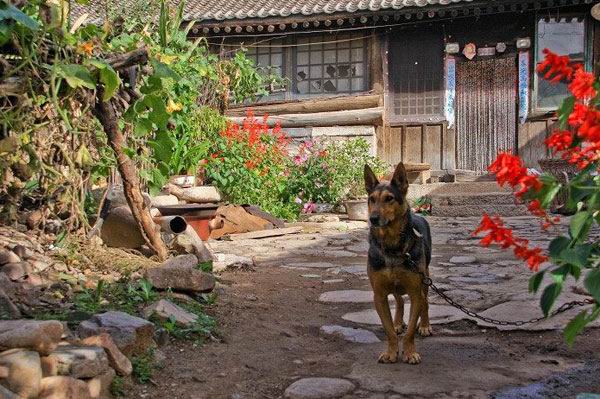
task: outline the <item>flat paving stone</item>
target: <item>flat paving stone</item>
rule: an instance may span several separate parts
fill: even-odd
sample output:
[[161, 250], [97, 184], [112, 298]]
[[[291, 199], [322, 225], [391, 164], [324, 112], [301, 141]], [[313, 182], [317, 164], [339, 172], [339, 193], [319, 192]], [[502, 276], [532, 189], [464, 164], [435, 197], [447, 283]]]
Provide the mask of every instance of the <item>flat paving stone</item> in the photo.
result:
[[[368, 303], [373, 302], [373, 292], [369, 290], [339, 290], [337, 291], [329, 291], [324, 293], [320, 295], [319, 300], [320, 302], [335, 303]], [[395, 301], [394, 297], [391, 294], [388, 299], [391, 301]]]
[[292, 384], [285, 390], [284, 395], [285, 399], [331, 399], [338, 398], [351, 392], [355, 389], [355, 385], [350, 381], [344, 379], [320, 377], [314, 377], [312, 378], [304, 378], [297, 381]]
[[325, 334], [337, 336], [341, 337], [347, 341], [355, 343], [369, 344], [374, 343], [381, 342], [373, 332], [366, 330], [358, 328], [353, 328], [336, 325], [326, 325], [321, 327], [321, 332]]
[[[445, 324], [464, 319], [468, 319], [468, 316], [457, 309], [446, 305], [429, 304], [429, 315], [431, 324]], [[367, 310], [347, 313], [342, 316], [342, 319], [360, 324], [375, 325], [382, 325], [379, 317], [374, 309], [369, 309]], [[410, 304], [405, 304], [405, 314], [408, 314]], [[395, 306], [390, 306], [393, 315], [395, 311]]]
[[367, 266], [365, 260], [365, 264], [346, 266], [339, 267], [335, 267], [330, 270], [330, 272], [334, 274], [345, 273], [357, 275], [366, 275], [367, 271]]
[[323, 283], [326, 284], [333, 284], [342, 283], [346, 280], [342, 279], [331, 279], [327, 280], [323, 280]]
[[467, 256], [469, 255], [465, 256], [454, 256], [450, 258], [449, 262], [455, 264], [464, 264], [473, 263], [477, 262], [477, 258], [473, 256]]
[[331, 263], [327, 262], [297, 262], [299, 263], [295, 263], [283, 264], [282, 266], [287, 268], [310, 269], [314, 268], [319, 269], [326, 269], [335, 267], [335, 265]]

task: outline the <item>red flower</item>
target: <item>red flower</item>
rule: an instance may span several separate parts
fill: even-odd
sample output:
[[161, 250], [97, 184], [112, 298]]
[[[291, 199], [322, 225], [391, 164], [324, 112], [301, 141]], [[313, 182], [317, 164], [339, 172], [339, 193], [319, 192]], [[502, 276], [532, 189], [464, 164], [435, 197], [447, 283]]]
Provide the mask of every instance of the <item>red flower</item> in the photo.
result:
[[517, 257], [527, 261], [529, 268], [534, 271], [539, 270], [539, 266], [549, 259], [543, 254], [540, 248], [529, 248], [529, 244], [528, 240], [522, 238], [514, 237], [511, 229], [505, 227], [501, 219], [497, 216], [491, 218], [486, 214], [484, 214], [479, 227], [473, 233], [474, 236], [482, 232], [489, 232], [481, 239], [481, 244], [485, 246], [496, 243], [503, 248], [514, 247], [513, 251]]
[[572, 145], [573, 141], [573, 136], [571, 132], [567, 131], [563, 131], [557, 130], [549, 137], [545, 141], [547, 147], [551, 149], [555, 152], [562, 151], [568, 149]]
[[564, 80], [569, 82], [572, 80], [576, 70], [577, 70], [583, 67], [579, 64], [572, 64], [568, 56], [560, 56], [552, 52], [548, 49], [544, 49], [545, 58], [543, 62], [538, 65], [537, 70], [540, 73], [544, 73], [544, 78], [552, 82], [557, 83]]
[[488, 170], [496, 175], [496, 180], [500, 186], [509, 185], [515, 190], [519, 186], [519, 190], [514, 194], [518, 197], [521, 197], [532, 189], [538, 191], [541, 189], [542, 185], [537, 176], [529, 175], [527, 170], [524, 166], [522, 161], [519, 157], [507, 152], [500, 152], [496, 159], [488, 168]]
[[575, 76], [572, 82], [569, 86], [569, 89], [576, 99], [582, 100], [585, 99], [590, 99], [596, 97], [596, 91], [593, 86], [595, 81], [593, 73], [587, 72], [582, 69], [584, 68], [580, 68], [575, 71]]

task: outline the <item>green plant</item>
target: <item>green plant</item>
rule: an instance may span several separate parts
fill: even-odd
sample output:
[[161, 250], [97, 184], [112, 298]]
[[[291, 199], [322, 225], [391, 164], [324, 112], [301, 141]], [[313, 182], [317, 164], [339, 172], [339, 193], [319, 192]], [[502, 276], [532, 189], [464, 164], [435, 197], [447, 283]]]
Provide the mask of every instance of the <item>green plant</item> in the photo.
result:
[[132, 375], [137, 382], [141, 384], [145, 384], [151, 381], [153, 374], [157, 367], [154, 350], [155, 349], [151, 348], [144, 353], [139, 355], [132, 358], [132, 364], [133, 370]]
[[94, 289], [84, 288], [82, 292], [76, 295], [75, 300], [75, 305], [77, 309], [88, 312], [93, 313], [98, 312], [103, 304], [104, 299], [103, 296], [105, 289], [105, 282], [102, 280], [100, 280]]
[[213, 269], [213, 262], [211, 261], [207, 261], [199, 263], [198, 268], [199, 269], [203, 271], [208, 273], [212, 273]]
[[123, 377], [119, 376], [115, 376], [112, 381], [110, 387], [110, 392], [113, 396], [117, 398], [121, 398], [125, 396], [125, 392], [124, 381]]

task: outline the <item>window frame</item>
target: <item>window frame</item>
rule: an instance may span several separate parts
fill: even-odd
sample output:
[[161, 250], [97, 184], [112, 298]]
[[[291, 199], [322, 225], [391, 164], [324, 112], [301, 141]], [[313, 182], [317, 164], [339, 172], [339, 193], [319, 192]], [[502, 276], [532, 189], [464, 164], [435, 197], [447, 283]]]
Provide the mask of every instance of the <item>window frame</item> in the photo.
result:
[[443, 49], [444, 37], [442, 32], [438, 32], [441, 48], [442, 50], [439, 55], [441, 62], [441, 66], [439, 73], [441, 80], [441, 85], [439, 90], [441, 102], [441, 107], [438, 114], [408, 115], [401, 115], [396, 113], [394, 103], [395, 99], [394, 84], [392, 80], [393, 76], [390, 70], [390, 58], [392, 51], [399, 51], [393, 49], [391, 35], [395, 32], [391, 32], [385, 39], [385, 49], [384, 51], [386, 55], [384, 69], [385, 100], [386, 108], [387, 120], [390, 126], [418, 125], [429, 124], [438, 124], [446, 122], [447, 118], [445, 114], [446, 88], [446, 62], [447, 56]]
[[[306, 94], [302, 95], [296, 92], [297, 84], [296, 77], [298, 53], [296, 45], [299, 37], [304, 37], [311, 38], [311, 34], [303, 35], [291, 35], [281, 38], [282, 52], [282, 75], [288, 82], [283, 96], [275, 99], [271, 96], [264, 96], [254, 101], [244, 104], [247, 106], [258, 105], [266, 103], [282, 103], [295, 100], [306, 101], [317, 99], [324, 99], [336, 97], [351, 96], [355, 96], [367, 93], [371, 90], [371, 80], [370, 51], [372, 47], [371, 36], [367, 34], [363, 34], [363, 47], [361, 45], [363, 57], [363, 69], [362, 78], [364, 83], [362, 90], [351, 92], [342, 92]], [[251, 49], [250, 40], [244, 40], [238, 44]], [[253, 36], [247, 38], [260, 41], [260, 37]], [[353, 63], [351, 54], [349, 64]], [[352, 52], [352, 46], [350, 46], [348, 51]], [[287, 45], [294, 45], [291, 47], [284, 47]], [[273, 51], [269, 49], [270, 55]], [[346, 33], [342, 31], [338, 34]], [[327, 34], [325, 32], [317, 34]], [[350, 35], [355, 34], [350, 31]], [[258, 55], [255, 60], [258, 61]]]
[[[537, 59], [540, 49], [538, 37], [539, 21], [545, 18], [541, 14], [536, 13], [534, 22], [534, 26], [533, 65], [533, 89], [531, 93], [530, 109], [531, 113], [530, 118], [536, 118], [534, 117], [554, 113], [559, 107], [540, 107], [538, 104], [538, 92], [540, 79], [543, 79], [537, 71], [537, 66], [542, 60]], [[583, 54], [584, 68], [588, 71], [592, 69], [592, 43], [593, 27], [590, 20], [585, 13], [569, 13], [561, 14], [560, 18], [583, 18], [584, 33], [583, 38], [584, 41], [583, 46], [584, 56]]]

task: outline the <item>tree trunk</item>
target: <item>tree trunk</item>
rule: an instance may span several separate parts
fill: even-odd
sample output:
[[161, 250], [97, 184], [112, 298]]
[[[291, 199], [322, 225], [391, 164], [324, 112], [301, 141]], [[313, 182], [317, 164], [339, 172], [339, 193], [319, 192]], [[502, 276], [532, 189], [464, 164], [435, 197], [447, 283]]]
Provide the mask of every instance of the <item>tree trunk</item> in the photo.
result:
[[97, 88], [96, 101], [94, 112], [95, 116], [100, 121], [109, 140], [109, 143], [115, 154], [117, 161], [117, 165], [123, 182], [124, 192], [133, 216], [147, 245], [158, 255], [160, 261], [164, 261], [168, 256], [168, 251], [153, 221], [140, 189], [140, 184], [136, 168], [131, 159], [122, 151], [125, 144], [125, 138], [119, 129], [115, 110], [111, 101], [102, 101], [104, 90], [100, 84]]

